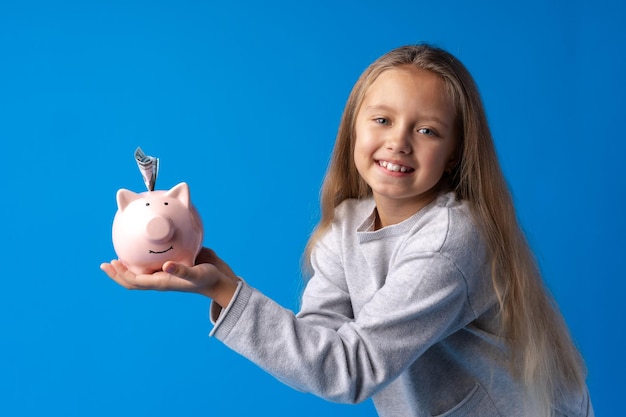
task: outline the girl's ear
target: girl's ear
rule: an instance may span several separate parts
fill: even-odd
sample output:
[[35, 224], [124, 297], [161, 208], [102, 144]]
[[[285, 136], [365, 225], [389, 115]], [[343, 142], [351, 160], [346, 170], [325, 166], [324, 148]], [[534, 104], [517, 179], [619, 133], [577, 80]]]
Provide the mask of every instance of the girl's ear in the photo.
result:
[[446, 165], [445, 172], [449, 174], [450, 173], [454, 170], [457, 165], [459, 161], [458, 151], [455, 151], [450, 157]]

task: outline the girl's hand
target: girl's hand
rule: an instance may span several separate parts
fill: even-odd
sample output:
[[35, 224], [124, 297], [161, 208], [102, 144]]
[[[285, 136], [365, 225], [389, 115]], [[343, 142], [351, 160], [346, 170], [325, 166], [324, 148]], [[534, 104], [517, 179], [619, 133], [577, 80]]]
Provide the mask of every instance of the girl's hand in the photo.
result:
[[119, 284], [128, 289], [189, 292], [204, 295], [215, 300], [220, 306], [224, 307], [228, 305], [236, 289], [239, 280], [229, 266], [215, 254], [215, 252], [207, 248], [202, 248], [196, 259], [196, 266], [190, 267], [169, 261], [163, 265], [163, 271], [159, 271], [152, 274], [142, 274], [136, 275], [128, 270], [120, 261], [114, 260], [109, 263], [103, 263], [100, 267], [108, 276]]

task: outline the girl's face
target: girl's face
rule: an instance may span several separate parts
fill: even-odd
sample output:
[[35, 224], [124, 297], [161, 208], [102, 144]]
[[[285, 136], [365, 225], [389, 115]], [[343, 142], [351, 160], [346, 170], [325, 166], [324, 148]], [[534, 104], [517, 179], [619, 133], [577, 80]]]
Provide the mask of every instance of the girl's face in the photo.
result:
[[432, 72], [408, 66], [383, 71], [367, 90], [356, 118], [355, 127], [356, 139], [354, 153], [355, 165], [363, 180], [371, 187], [382, 226], [399, 222], [409, 217], [434, 199], [438, 190], [436, 186], [447, 168], [452, 166], [456, 145], [454, 126], [455, 112], [445, 92], [444, 82]]

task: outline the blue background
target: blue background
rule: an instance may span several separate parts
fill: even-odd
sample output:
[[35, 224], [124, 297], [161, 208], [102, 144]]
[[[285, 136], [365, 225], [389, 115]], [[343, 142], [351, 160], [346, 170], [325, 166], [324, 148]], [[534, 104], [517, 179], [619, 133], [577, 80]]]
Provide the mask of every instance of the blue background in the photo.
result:
[[2, 198], [2, 286], [0, 290], [0, 416], [189, 416], [270, 414], [280, 416], [374, 416], [372, 404], [336, 405], [288, 388], [209, 337], [208, 301], [196, 295], [126, 291], [109, 280], [97, 266], [115, 257], [110, 239], [116, 189], [146, 190], [132, 156], [137, 145], [162, 160], [157, 188], [165, 189], [186, 180], [206, 226], [206, 241], [249, 282], [288, 308], [297, 309], [302, 283], [298, 263], [308, 235], [318, 218], [318, 194], [344, 103], [357, 76], [376, 56], [403, 44], [428, 41], [448, 49], [466, 63], [481, 88], [503, 167], [516, 201], [519, 218], [590, 369], [589, 384], [598, 415], [617, 415], [625, 389], [624, 328], [624, 193], [626, 36], [623, 7], [608, 1], [384, 1], [212, 2], [192, 1], [1, 1], [0, 6], [0, 122]]

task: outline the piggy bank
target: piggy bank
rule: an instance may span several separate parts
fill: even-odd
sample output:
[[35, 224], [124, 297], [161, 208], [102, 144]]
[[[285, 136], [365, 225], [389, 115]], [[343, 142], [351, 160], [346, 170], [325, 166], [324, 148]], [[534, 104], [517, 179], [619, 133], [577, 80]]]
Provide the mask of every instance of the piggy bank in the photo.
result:
[[121, 188], [116, 195], [118, 210], [113, 220], [112, 233], [113, 245], [119, 260], [134, 274], [148, 274], [161, 270], [165, 261], [179, 262], [188, 266], [193, 266], [203, 241], [203, 228], [201, 220], [190, 199], [189, 186], [183, 182], [167, 191], [160, 190], [137, 193]]

